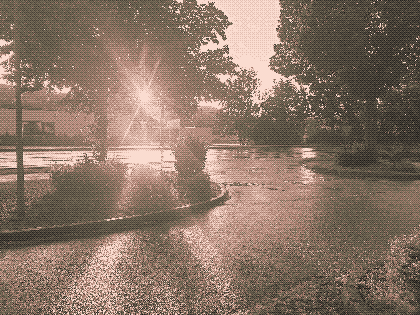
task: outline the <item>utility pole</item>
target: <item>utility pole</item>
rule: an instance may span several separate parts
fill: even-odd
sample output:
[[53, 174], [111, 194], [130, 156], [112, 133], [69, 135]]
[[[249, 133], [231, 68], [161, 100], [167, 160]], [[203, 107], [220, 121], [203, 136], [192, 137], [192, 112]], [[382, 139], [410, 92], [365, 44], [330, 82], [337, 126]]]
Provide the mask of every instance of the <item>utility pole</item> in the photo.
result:
[[164, 114], [165, 107], [164, 103], [160, 101], [160, 99], [159, 98], [158, 103], [161, 107], [161, 112], [160, 131], [160, 137], [161, 155], [161, 170], [163, 169], [164, 157], [164, 148], [163, 137], [164, 119]]

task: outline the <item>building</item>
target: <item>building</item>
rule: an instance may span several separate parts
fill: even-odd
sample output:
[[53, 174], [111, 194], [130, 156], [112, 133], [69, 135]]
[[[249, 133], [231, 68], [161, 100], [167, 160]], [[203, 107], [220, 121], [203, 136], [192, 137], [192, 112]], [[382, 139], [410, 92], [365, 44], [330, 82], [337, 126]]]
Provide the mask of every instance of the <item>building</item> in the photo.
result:
[[[74, 137], [87, 134], [89, 125], [93, 124], [93, 114], [77, 113], [71, 113], [66, 111], [50, 110], [45, 110], [25, 108], [22, 112], [23, 118], [23, 135], [50, 135]], [[11, 135], [16, 135], [16, 109], [10, 108], [0, 108], [0, 135], [8, 134]]]
[[[158, 144], [162, 142], [166, 144], [174, 143], [181, 137], [193, 136], [209, 143], [216, 142], [224, 142], [231, 139], [219, 139], [220, 137], [213, 134], [212, 129], [217, 111], [214, 107], [202, 106], [189, 122], [182, 121], [173, 113], [168, 110], [163, 110], [159, 104], [151, 104], [146, 108], [137, 109], [137, 104], [133, 103], [131, 99], [117, 95], [110, 99], [108, 116], [109, 120], [108, 133], [111, 146], [151, 144]], [[23, 134], [28, 144], [39, 145], [49, 145], [52, 139], [55, 139], [52, 145], [61, 143], [64, 138], [64, 143], [70, 145], [75, 144], [68, 139], [75, 138], [78, 146], [91, 130], [89, 126], [94, 124], [94, 114], [74, 113], [59, 108], [56, 103], [64, 97], [65, 93], [48, 94], [46, 89], [32, 93], [26, 93], [22, 96], [23, 106]], [[16, 110], [13, 103], [14, 99], [14, 91], [12, 86], [0, 84], [0, 145], [10, 145], [16, 132]], [[170, 100], [161, 100], [160, 104], [166, 104], [166, 108], [170, 108]]]

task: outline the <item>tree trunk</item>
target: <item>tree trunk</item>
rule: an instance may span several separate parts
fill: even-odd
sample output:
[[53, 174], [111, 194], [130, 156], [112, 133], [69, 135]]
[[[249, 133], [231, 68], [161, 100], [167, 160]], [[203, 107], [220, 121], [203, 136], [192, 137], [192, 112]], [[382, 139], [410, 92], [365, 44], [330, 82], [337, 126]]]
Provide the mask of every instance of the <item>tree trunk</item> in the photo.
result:
[[377, 141], [377, 100], [374, 98], [370, 98], [366, 100], [364, 115], [364, 139], [366, 143], [367, 148], [376, 149]]
[[97, 105], [97, 109], [95, 114], [96, 126], [96, 132], [97, 146], [96, 150], [97, 155], [97, 159], [102, 162], [106, 160], [108, 147], [108, 129], [107, 104], [108, 100], [106, 91], [98, 91], [96, 99]]
[[19, 32], [22, 31], [18, 28], [22, 25], [20, 22], [20, 11], [18, 6], [19, 1], [15, 1], [15, 13], [15, 25], [13, 34], [14, 38], [14, 66], [16, 73], [15, 84], [16, 124], [16, 150], [17, 168], [17, 172], [16, 211], [17, 219], [22, 219], [25, 215], [24, 185], [24, 176], [23, 153], [22, 117], [22, 108], [21, 93], [22, 95], [21, 82], [22, 75], [21, 66], [21, 59], [20, 48], [21, 44]]
[[20, 74], [20, 70], [18, 70], [17, 80], [15, 88], [16, 88], [16, 147], [17, 169], [17, 205], [16, 203], [17, 217], [22, 219], [25, 215], [24, 185], [24, 176], [23, 153], [23, 146], [22, 123], [22, 110], [21, 93]]

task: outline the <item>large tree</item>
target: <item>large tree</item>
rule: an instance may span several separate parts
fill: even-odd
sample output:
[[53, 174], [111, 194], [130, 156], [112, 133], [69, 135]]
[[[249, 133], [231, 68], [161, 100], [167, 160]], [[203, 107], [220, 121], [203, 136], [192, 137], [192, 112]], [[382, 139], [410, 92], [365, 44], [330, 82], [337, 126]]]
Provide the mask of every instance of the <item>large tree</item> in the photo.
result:
[[223, 85], [217, 77], [218, 74], [226, 74], [236, 66], [228, 55], [228, 46], [213, 51], [201, 52], [200, 47], [210, 42], [218, 42], [218, 37], [226, 39], [224, 31], [230, 24], [225, 15], [212, 4], [198, 5], [196, 1], [181, 2], [164, 0], [156, 1], [47, 1], [4, 1], [0, 2], [0, 38], [8, 43], [1, 47], [0, 54], [12, 54], [11, 58], [3, 63], [8, 73], [5, 77], [16, 86], [17, 120], [16, 128], [17, 138], [18, 184], [17, 195], [19, 216], [24, 214], [24, 187], [21, 94], [40, 89], [47, 83], [50, 87], [71, 87], [66, 99], [73, 109], [94, 111], [99, 143], [99, 159], [105, 160], [107, 145], [107, 114], [109, 97], [116, 93], [126, 93], [138, 99], [145, 89], [153, 89], [155, 94], [171, 101], [177, 114], [189, 115], [194, 111], [200, 98], [208, 99], [220, 97]]
[[[418, 1], [403, 2], [387, 1], [305, 1], [281, 0], [280, 24], [277, 29], [280, 44], [274, 45], [275, 54], [271, 59], [271, 69], [286, 76], [294, 76], [299, 83], [311, 85], [311, 91], [321, 101], [318, 105], [331, 112], [343, 105], [337, 98], [350, 95], [354, 106], [361, 105], [358, 110], [362, 112], [367, 143], [370, 147], [375, 145], [377, 124], [377, 100], [393, 87], [398, 85], [402, 76], [407, 72], [407, 64], [411, 62], [410, 51], [417, 41], [419, 34], [419, 19], [420, 5]], [[329, 87], [333, 92], [326, 91], [325, 86]]]
[[22, 94], [39, 90], [43, 88], [48, 79], [48, 73], [54, 63], [54, 52], [57, 47], [56, 39], [60, 37], [61, 28], [49, 17], [56, 16], [59, 10], [54, 3], [46, 1], [33, 2], [9, 1], [5, 0], [0, 3], [0, 39], [8, 43], [0, 47], [0, 55], [10, 55], [12, 57], [1, 63], [9, 73], [4, 77], [14, 84], [15, 92], [16, 118], [16, 129], [17, 185], [17, 217], [18, 221], [25, 213], [24, 186], [23, 147], [22, 126]]
[[[194, 0], [179, 2], [172, 0], [146, 1], [103, 1], [60, 2], [44, 1], [47, 7], [53, 9], [43, 15], [34, 31], [37, 32], [44, 27], [51, 29], [52, 35], [46, 37], [53, 42], [52, 49], [45, 55], [54, 59], [45, 70], [50, 86], [71, 87], [72, 89], [67, 98], [72, 107], [94, 112], [99, 140], [101, 160], [105, 158], [106, 152], [108, 98], [115, 93], [125, 93], [138, 100], [144, 90], [152, 90], [155, 97], [166, 100], [175, 112], [181, 116], [189, 116], [196, 110], [198, 102], [202, 99], [208, 100], [220, 98], [223, 85], [216, 75], [229, 73], [236, 66], [228, 55], [229, 51], [227, 46], [214, 50], [203, 51], [201, 47], [211, 42], [218, 43], [219, 38], [226, 40], [225, 29], [231, 24], [223, 12], [217, 9], [213, 3], [200, 5]], [[31, 18], [31, 12], [36, 12], [36, 6], [44, 7], [42, 3], [29, 3], [21, 16], [26, 20]], [[2, 4], [7, 18], [8, 1]]]
[[[140, 97], [147, 90], [161, 100], [165, 100], [171, 106], [171, 110], [183, 117], [192, 115], [201, 99], [221, 98], [222, 84], [216, 75], [229, 73], [236, 66], [228, 55], [228, 47], [202, 52], [201, 47], [210, 42], [218, 42], [218, 36], [226, 40], [224, 31], [230, 24], [225, 15], [212, 4], [198, 5], [196, 1], [186, 1], [182, 2], [163, 0], [159, 1], [92, 1], [88, 2], [89, 10], [80, 11], [80, 21], [86, 21], [98, 33], [86, 43], [81, 44], [80, 40], [67, 41], [63, 44], [67, 53], [57, 65], [61, 72], [56, 71], [54, 83], [73, 87], [68, 99], [79, 107], [86, 108], [94, 108], [98, 118], [99, 138], [106, 142], [106, 116], [107, 100], [110, 94], [120, 93], [131, 95], [133, 99]], [[100, 144], [104, 157], [106, 144]], [[66, 79], [60, 82], [61, 77]], [[142, 106], [151, 106], [146, 103]], [[100, 100], [95, 102], [91, 99]]]
[[266, 99], [261, 102], [260, 106], [261, 110], [255, 126], [250, 137], [258, 144], [296, 144], [302, 142], [305, 129], [305, 120], [308, 114], [309, 109], [307, 97], [306, 93], [303, 87], [298, 87], [290, 81], [278, 81], [267, 95]]
[[226, 84], [225, 95], [221, 102], [222, 108], [218, 114], [216, 127], [217, 131], [224, 135], [234, 135], [238, 137], [241, 143], [249, 139], [256, 122], [256, 117], [259, 115], [260, 109], [258, 102], [258, 89], [260, 86], [260, 82], [254, 69], [238, 68], [233, 76], [227, 79]]

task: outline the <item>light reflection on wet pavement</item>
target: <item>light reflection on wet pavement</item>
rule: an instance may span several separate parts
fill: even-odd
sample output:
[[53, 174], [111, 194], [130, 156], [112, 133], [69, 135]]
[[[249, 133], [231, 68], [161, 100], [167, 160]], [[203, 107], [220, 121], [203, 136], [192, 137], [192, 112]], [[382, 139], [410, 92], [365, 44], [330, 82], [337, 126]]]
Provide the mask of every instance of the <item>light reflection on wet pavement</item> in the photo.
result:
[[[84, 156], [92, 157], [92, 151], [78, 151], [24, 151], [24, 167], [47, 167], [65, 164], [73, 164], [84, 159]], [[161, 159], [161, 150], [155, 149], [134, 150], [129, 149], [125, 150], [110, 150], [108, 153], [108, 157], [122, 160], [130, 164], [137, 164], [158, 163]], [[0, 169], [9, 168], [16, 168], [16, 152], [1, 152], [0, 163]], [[174, 161], [174, 157], [171, 151], [166, 149], [163, 152], [164, 161]]]
[[388, 248], [388, 240], [394, 236], [408, 233], [420, 223], [419, 181], [405, 182], [371, 179], [345, 179], [315, 174], [300, 164], [300, 158], [313, 156], [316, 152], [308, 148], [272, 148], [264, 150], [258, 149], [236, 150], [212, 149], [208, 152], [207, 170], [214, 181], [226, 184], [232, 199], [206, 213], [191, 215], [174, 222], [132, 231], [89, 239], [82, 239], [28, 247], [3, 250], [0, 255], [0, 313], [16, 310], [26, 313], [84, 314], [88, 313], [107, 314], [142, 313], [147, 314], [239, 314], [283, 290], [320, 272], [335, 269], [356, 268], [370, 264], [381, 257]]

